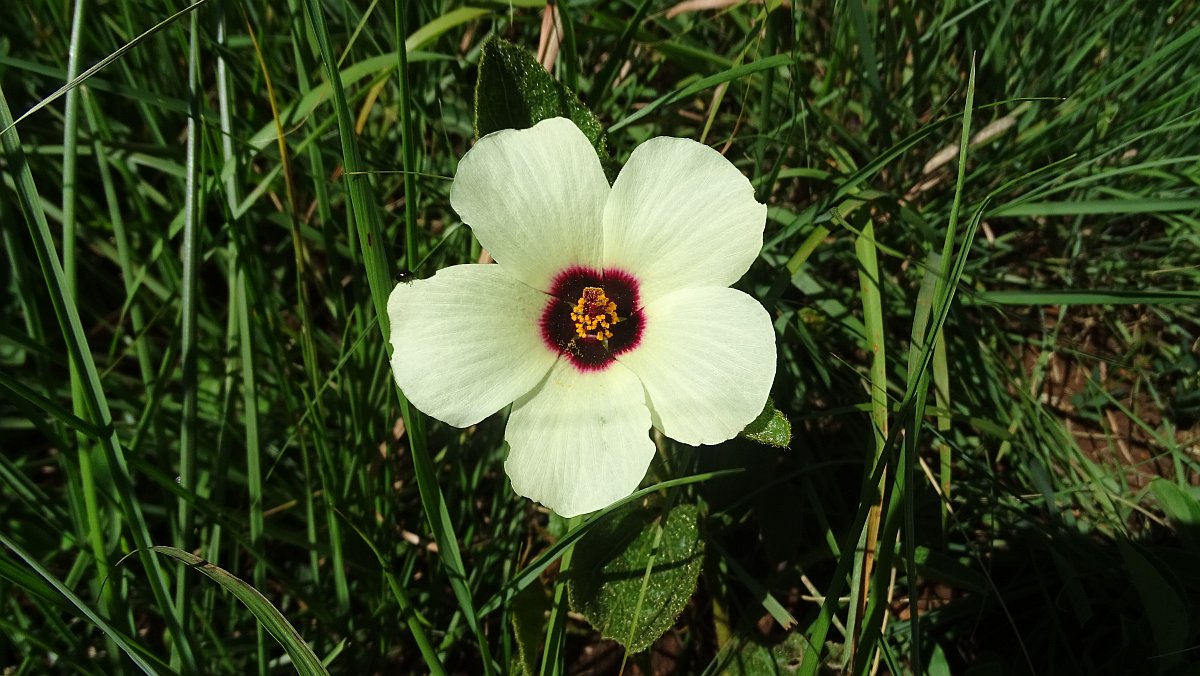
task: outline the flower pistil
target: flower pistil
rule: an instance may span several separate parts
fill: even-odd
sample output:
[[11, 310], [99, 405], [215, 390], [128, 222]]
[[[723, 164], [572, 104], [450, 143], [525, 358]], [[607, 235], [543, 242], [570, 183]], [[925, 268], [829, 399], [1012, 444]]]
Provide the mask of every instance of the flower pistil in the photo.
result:
[[617, 305], [605, 295], [604, 288], [589, 286], [584, 288], [578, 301], [573, 307], [570, 316], [575, 325], [576, 335], [580, 338], [594, 338], [606, 342], [613, 335], [610, 328], [620, 320], [617, 315]]

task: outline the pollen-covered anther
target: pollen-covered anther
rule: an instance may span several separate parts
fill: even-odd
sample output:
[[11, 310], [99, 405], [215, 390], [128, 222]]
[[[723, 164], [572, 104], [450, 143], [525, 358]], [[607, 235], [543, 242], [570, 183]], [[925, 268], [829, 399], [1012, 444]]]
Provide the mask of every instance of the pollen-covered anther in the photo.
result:
[[611, 327], [620, 320], [617, 316], [617, 304], [609, 299], [601, 287], [584, 287], [579, 299], [572, 308], [571, 319], [575, 325], [575, 332], [578, 338], [593, 338], [604, 341], [612, 337]]

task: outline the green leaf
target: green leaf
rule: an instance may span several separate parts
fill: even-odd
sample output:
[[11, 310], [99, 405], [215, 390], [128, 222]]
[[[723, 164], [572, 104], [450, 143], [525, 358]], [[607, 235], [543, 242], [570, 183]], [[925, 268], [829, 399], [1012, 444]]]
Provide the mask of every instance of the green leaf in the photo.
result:
[[552, 606], [550, 595], [543, 584], [531, 584], [516, 595], [513, 599], [509, 614], [515, 640], [518, 649], [510, 672], [529, 675], [538, 674], [537, 665], [541, 652], [541, 642], [545, 633], [546, 617]]
[[985, 593], [988, 588], [988, 580], [983, 574], [954, 557], [940, 551], [931, 550], [927, 547], [921, 546], [915, 548], [914, 556], [917, 572], [924, 578], [944, 582], [956, 588], [978, 593]]
[[740, 436], [763, 444], [779, 448], [789, 448], [791, 439], [791, 428], [790, 423], [782, 413], [774, 407], [773, 400], [769, 399], [760, 415], [741, 432]]
[[603, 637], [618, 640], [631, 653], [643, 651], [672, 626], [696, 588], [702, 558], [703, 546], [698, 534], [696, 505], [682, 504], [675, 506], [662, 522], [652, 510], [630, 509], [603, 522], [579, 541], [575, 551], [568, 591], [572, 607], [587, 618]]
[[1151, 490], [1169, 518], [1185, 526], [1200, 526], [1200, 501], [1195, 490], [1189, 491], [1165, 479], [1156, 478], [1150, 485]]
[[526, 129], [547, 118], [565, 117], [571, 120], [582, 130], [603, 160], [607, 159], [604, 131], [599, 121], [574, 92], [555, 80], [538, 62], [533, 54], [523, 47], [494, 36], [482, 46], [475, 95], [475, 132], [478, 137], [503, 129]]
[[1180, 537], [1187, 545], [1200, 551], [1200, 535], [1195, 531], [1200, 525], [1200, 491], [1194, 488], [1188, 489], [1162, 478], [1156, 478], [1150, 485], [1151, 491], [1160, 504], [1167, 517], [1175, 523]]
[[722, 676], [755, 676], [761, 674], [775, 674], [782, 675], [795, 673], [803, 662], [807, 649], [807, 643], [802, 632], [792, 632], [781, 642], [775, 645], [768, 645], [760, 638], [745, 639], [735, 652], [724, 660], [722, 669], [718, 673]]
[[[481, 606], [479, 614], [485, 616], [509, 604], [515, 595], [537, 580], [550, 565], [564, 556], [566, 550], [578, 542], [601, 523], [607, 523], [628, 505], [638, 503], [647, 496], [671, 488], [709, 481], [714, 479], [734, 476], [743, 472], [743, 467], [696, 474], [664, 481], [641, 489], [603, 509], [588, 516], [563, 535], [550, 547], [525, 566], [504, 587]], [[553, 519], [549, 526], [555, 527]]]
[[1118, 539], [1117, 544], [1130, 579], [1143, 605], [1151, 636], [1162, 660], [1159, 673], [1163, 673], [1179, 662], [1187, 643], [1189, 620], [1189, 613], [1185, 595], [1149, 557], [1147, 550], [1123, 539]]
[[246, 582], [208, 561], [183, 550], [166, 546], [154, 546], [151, 550], [171, 557], [206, 575], [241, 601], [283, 647], [287, 652], [297, 672], [304, 675], [317, 674], [328, 674], [321, 662], [286, 618], [265, 597]]

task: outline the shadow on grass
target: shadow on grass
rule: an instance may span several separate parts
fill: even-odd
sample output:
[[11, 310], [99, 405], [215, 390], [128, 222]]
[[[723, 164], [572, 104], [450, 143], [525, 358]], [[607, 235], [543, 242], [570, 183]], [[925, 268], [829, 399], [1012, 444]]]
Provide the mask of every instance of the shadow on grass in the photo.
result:
[[[942, 503], [918, 469], [913, 505], [917, 540], [916, 600], [910, 599], [903, 548], [896, 550], [898, 571], [882, 640], [884, 670], [907, 673], [1032, 674], [1191, 674], [1200, 667], [1200, 526], [1149, 518], [1136, 509], [1124, 524], [1095, 503], [1099, 499], [1090, 490], [1057, 490], [1045, 498], [1018, 484], [1027, 480], [966, 462], [955, 468], [953, 514], [942, 526]], [[789, 657], [806, 650], [799, 640], [814, 620], [837, 563], [829, 541], [841, 545], [857, 504], [862, 464], [834, 459], [838, 449], [865, 447], [850, 425], [798, 434], [794, 449], [778, 456], [749, 446], [724, 449], [707, 457], [706, 470], [737, 462], [748, 468], [746, 474], [707, 487], [710, 533], [800, 621], [795, 629], [786, 633], [732, 575], [717, 596], [730, 606], [736, 639], [746, 644], [728, 656], [713, 653], [727, 673], [792, 672]], [[823, 654], [824, 668], [837, 670], [843, 635], [831, 629]], [[919, 615], [921, 666], [914, 670], [909, 663], [913, 610]], [[845, 621], [844, 602], [838, 616]]]

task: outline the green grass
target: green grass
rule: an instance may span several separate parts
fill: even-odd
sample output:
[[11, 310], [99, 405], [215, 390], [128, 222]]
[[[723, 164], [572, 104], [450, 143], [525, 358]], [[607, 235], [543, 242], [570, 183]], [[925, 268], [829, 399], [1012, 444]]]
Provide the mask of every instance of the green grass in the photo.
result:
[[[793, 423], [792, 448], [783, 451], [741, 440], [658, 459], [638, 496], [698, 504], [705, 551], [700, 587], [672, 630], [650, 652], [627, 656], [644, 673], [871, 673], [1184, 673], [1200, 660], [1200, 138], [1200, 9], [1194, 2], [778, 2], [669, 14], [670, 2], [559, 2], [564, 37], [554, 72], [599, 118], [616, 163], [652, 135], [701, 138], [739, 165], [769, 208], [765, 249], [738, 286], [763, 302], [775, 320], [780, 362], [772, 399]], [[185, 2], [5, 2], [0, 10], [0, 230], [4, 246], [0, 369], [0, 667], [11, 673], [319, 673], [318, 659], [332, 673], [509, 673], [531, 658], [538, 673], [615, 673], [626, 658], [563, 605], [571, 546], [611, 511], [566, 523], [513, 494], [503, 473], [503, 415], [462, 431], [424, 417], [397, 392], [388, 368], [386, 299], [399, 269], [424, 277], [445, 266], [479, 260], [480, 248], [448, 205], [450, 179], [473, 138], [474, 79], [482, 42], [494, 34], [536, 50], [543, 20], [540, 2]]]

